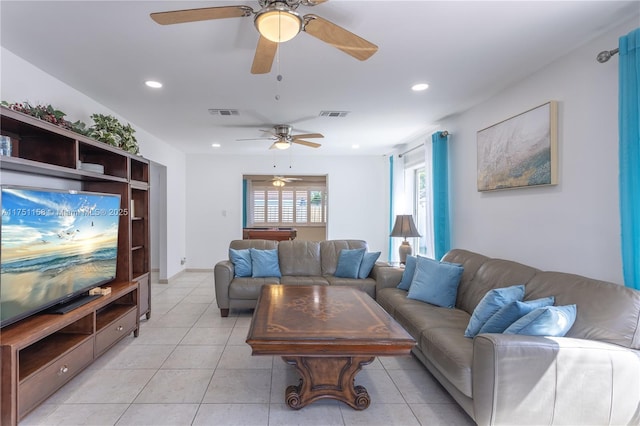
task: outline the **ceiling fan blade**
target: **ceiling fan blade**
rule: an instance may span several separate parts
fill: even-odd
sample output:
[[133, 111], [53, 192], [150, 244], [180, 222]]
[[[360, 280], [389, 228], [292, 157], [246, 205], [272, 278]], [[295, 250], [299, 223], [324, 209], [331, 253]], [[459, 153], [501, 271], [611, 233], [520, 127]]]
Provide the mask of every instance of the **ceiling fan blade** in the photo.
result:
[[304, 31], [317, 38], [339, 49], [357, 59], [363, 61], [369, 58], [378, 50], [377, 46], [339, 26], [331, 22], [312, 14], [304, 15], [305, 24]]
[[294, 140], [295, 139], [302, 138], [323, 138], [325, 137], [321, 134], [317, 133], [311, 133], [307, 134], [301, 134], [293, 135]]
[[290, 142], [303, 145], [314, 148], [317, 148], [321, 146], [321, 144], [304, 140], [298, 139], [294, 139]]
[[254, 141], [269, 140], [274, 141], [272, 140], [277, 140], [277, 138], [270, 137], [266, 137], [264, 138], [250, 138], [236, 139], [236, 141]]
[[260, 36], [256, 50], [251, 70], [251, 74], [265, 74], [271, 71], [272, 66], [278, 46], [278, 43], [269, 40], [262, 36]]
[[150, 14], [151, 18], [158, 24], [165, 25], [208, 20], [230, 18], [250, 16], [253, 14], [253, 8], [246, 6], [224, 6], [222, 7], [214, 7], [160, 12]]

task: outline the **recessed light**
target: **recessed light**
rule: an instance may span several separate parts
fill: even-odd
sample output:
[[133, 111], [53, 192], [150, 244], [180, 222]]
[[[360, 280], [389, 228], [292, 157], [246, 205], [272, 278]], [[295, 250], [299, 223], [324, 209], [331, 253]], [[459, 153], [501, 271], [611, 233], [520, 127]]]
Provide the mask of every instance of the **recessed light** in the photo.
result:
[[429, 86], [428, 84], [424, 83], [419, 83], [414, 85], [410, 88], [414, 91], [422, 91], [426, 90]]
[[214, 148], [220, 148], [221, 146], [221, 144], [217, 143], [213, 143], [210, 145]]
[[151, 80], [147, 80], [146, 82], [145, 80], [145, 85], [146, 85], [151, 88], [160, 88], [163, 86], [161, 82]]
[[359, 149], [360, 147], [361, 146], [357, 144], [353, 144], [355, 145], [352, 145], [352, 149]]

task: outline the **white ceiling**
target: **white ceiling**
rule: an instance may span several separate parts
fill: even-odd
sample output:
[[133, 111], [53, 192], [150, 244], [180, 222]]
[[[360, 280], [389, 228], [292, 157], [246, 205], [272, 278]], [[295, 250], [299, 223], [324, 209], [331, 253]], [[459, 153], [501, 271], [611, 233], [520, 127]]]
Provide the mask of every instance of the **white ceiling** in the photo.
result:
[[[378, 45], [380, 50], [368, 61], [361, 62], [305, 33], [282, 45], [271, 74], [253, 75], [249, 72], [258, 38], [252, 18], [239, 18], [161, 26], [150, 20], [150, 12], [228, 5], [247, 5], [258, 11], [258, 1], [8, 1], [0, 1], [1, 43], [5, 48], [113, 110], [150, 133], [188, 153], [245, 154], [268, 154], [269, 141], [239, 141], [235, 139], [269, 136], [259, 132], [270, 124], [291, 123], [295, 133], [319, 132], [325, 135], [320, 149], [295, 146], [296, 154], [350, 155], [381, 155], [436, 128], [439, 120], [469, 108], [550, 63], [640, 11], [639, 1], [499, 1], [355, 1], [335, 0], [313, 7], [299, 6], [300, 14], [315, 13]], [[209, 115], [209, 108], [236, 109], [241, 113], [236, 118]], [[319, 118], [321, 110], [349, 111], [347, 118]], [[151, 90], [142, 83], [149, 78], [165, 83], [161, 90]], [[425, 81], [431, 87], [425, 92], [411, 92], [410, 85]], [[217, 149], [210, 147], [213, 142], [223, 145]]]

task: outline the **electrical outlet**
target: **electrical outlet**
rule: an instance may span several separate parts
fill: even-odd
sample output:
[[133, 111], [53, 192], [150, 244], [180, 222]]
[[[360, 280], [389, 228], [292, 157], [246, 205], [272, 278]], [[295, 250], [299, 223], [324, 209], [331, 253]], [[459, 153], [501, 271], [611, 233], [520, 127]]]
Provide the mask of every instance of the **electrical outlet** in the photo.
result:
[[186, 257], [183, 257], [181, 260], [181, 265], [184, 265], [186, 262]]

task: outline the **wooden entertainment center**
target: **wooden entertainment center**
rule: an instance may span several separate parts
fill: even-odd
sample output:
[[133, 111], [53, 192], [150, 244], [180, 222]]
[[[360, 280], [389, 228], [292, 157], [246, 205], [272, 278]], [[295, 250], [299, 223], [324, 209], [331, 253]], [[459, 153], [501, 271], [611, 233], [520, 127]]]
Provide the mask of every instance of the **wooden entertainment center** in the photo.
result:
[[[149, 161], [143, 158], [27, 115], [2, 107], [0, 113], [0, 134], [11, 137], [11, 156], [0, 156], [0, 170], [13, 176], [35, 176], [67, 181], [76, 188], [79, 182], [82, 191], [120, 194], [122, 214], [119, 219], [118, 256], [115, 280], [102, 287], [111, 287], [111, 292], [63, 315], [37, 314], [0, 329], [0, 425], [13, 425], [120, 340], [132, 333], [138, 335], [141, 315], [149, 318], [151, 313], [149, 223]], [[103, 166], [104, 173], [82, 169], [80, 162]]]

